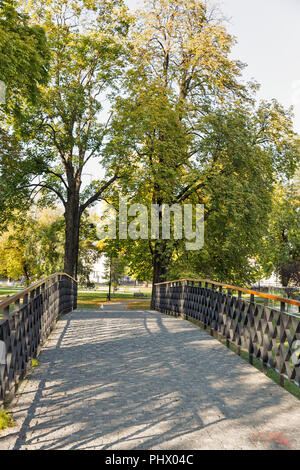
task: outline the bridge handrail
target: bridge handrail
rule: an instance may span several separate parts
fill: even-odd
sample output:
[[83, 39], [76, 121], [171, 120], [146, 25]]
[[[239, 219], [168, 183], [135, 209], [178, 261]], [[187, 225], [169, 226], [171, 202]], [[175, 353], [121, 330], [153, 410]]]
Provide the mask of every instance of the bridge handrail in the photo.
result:
[[31, 367], [32, 359], [36, 358], [55, 325], [60, 315], [70, 312], [77, 308], [77, 281], [66, 273], [55, 273], [1, 302], [0, 311], [4, 313], [0, 321], [0, 404], [5, 400], [14, 396], [20, 382]]
[[51, 275], [35, 283], [21, 291], [21, 292], [8, 297], [0, 302], [0, 310], [2, 310], [9, 306], [11, 304], [22, 298], [29, 293], [39, 287], [46, 282], [54, 278], [59, 275], [67, 276], [75, 282], [77, 283], [77, 281], [71, 276], [67, 274], [62, 272], [58, 272]]
[[[300, 388], [300, 316], [286, 311], [287, 304], [299, 306], [299, 301], [287, 299], [258, 292], [250, 289], [240, 288], [226, 284], [208, 280], [183, 279], [155, 284], [153, 294], [153, 310], [172, 315], [190, 318], [200, 322], [204, 328], [210, 330], [211, 335], [226, 342], [227, 346], [233, 345], [237, 353], [241, 354], [242, 350], [247, 352], [249, 361], [252, 365], [255, 359], [260, 361], [265, 372], [269, 368], [275, 370], [279, 375], [279, 381], [282, 386], [286, 380], [294, 383]], [[269, 305], [268, 299], [280, 301], [280, 309], [274, 306]], [[265, 301], [260, 303], [255, 301], [255, 296], [263, 297]], [[250, 299], [242, 296], [243, 291], [250, 294]], [[234, 291], [238, 292], [237, 296]]]
[[243, 292], [248, 294], [283, 303], [287, 303], [296, 306], [300, 307], [300, 301], [293, 300], [280, 297], [269, 294], [265, 294], [260, 292], [245, 288], [243, 288], [227, 284], [209, 280], [205, 279], [192, 279], [187, 278], [183, 279], [163, 282], [159, 283], [155, 283], [155, 285], [160, 285], [169, 284], [188, 281], [189, 282], [196, 282], [210, 284], [225, 288], [230, 290]]

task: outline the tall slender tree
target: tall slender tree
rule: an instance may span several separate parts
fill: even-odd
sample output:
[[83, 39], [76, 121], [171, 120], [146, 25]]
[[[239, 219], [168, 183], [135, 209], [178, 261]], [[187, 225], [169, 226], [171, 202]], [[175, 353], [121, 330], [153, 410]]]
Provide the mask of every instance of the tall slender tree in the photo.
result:
[[[50, 193], [64, 206], [66, 233], [64, 271], [71, 275], [76, 275], [78, 255], [79, 232], [81, 217], [85, 210], [99, 199], [104, 192], [119, 176], [119, 162], [114, 161], [106, 175], [102, 177], [100, 163], [107, 164], [103, 161], [102, 148], [109, 123], [108, 92], [112, 93], [113, 87], [117, 86], [125, 55], [125, 41], [130, 20], [122, 0], [87, 1], [49, 0], [45, 2], [34, 1], [24, 2], [24, 9], [30, 11], [31, 20], [45, 29], [51, 52], [49, 85], [40, 87], [41, 100], [38, 107], [27, 107], [21, 124], [18, 129], [27, 145], [21, 162], [15, 162], [19, 172], [18, 184], [14, 181], [6, 181], [7, 186], [14, 186], [15, 191], [30, 191], [32, 198], [38, 191], [45, 195]], [[98, 162], [95, 177], [89, 186], [83, 187], [83, 177], [85, 169], [93, 161]]]

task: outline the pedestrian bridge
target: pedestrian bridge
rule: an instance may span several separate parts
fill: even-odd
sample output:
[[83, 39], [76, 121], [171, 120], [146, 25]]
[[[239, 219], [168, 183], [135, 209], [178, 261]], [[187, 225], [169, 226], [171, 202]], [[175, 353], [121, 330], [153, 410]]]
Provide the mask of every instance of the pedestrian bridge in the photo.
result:
[[[300, 449], [300, 413], [299, 400], [274, 382], [224, 345], [214, 337], [211, 326], [207, 331], [190, 322], [156, 311], [129, 311], [123, 303], [105, 304], [103, 310], [76, 310], [76, 299], [73, 282], [62, 275], [56, 275], [39, 293], [51, 287], [47, 308], [53, 294], [56, 302], [52, 310], [53, 317], [58, 307], [68, 312], [50, 327], [38, 360], [40, 365], [27, 371], [28, 375], [18, 388], [11, 406], [16, 426], [0, 433], [0, 449], [104, 449], [164, 449], [181, 450], [214, 449]], [[8, 384], [13, 382], [21, 371], [17, 371], [14, 379], [12, 372], [28, 348], [29, 342], [37, 336], [35, 322], [42, 317], [30, 318], [35, 312], [28, 299], [17, 319], [23, 325], [21, 330], [16, 317], [12, 323], [13, 313], [9, 313], [0, 323], [1, 340], [5, 342], [7, 355], [1, 381], [2, 395], [12, 389]], [[35, 303], [40, 313], [46, 310], [43, 301]], [[58, 284], [64, 295], [56, 295]], [[164, 307], [168, 313], [168, 302], [164, 301]], [[21, 341], [21, 349], [16, 347]], [[32, 299], [37, 298], [36, 291]]]

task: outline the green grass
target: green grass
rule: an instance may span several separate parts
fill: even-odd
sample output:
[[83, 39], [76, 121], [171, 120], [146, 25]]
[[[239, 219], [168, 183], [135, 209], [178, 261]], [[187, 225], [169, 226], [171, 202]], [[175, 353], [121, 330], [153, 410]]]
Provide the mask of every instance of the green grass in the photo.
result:
[[150, 308], [150, 300], [146, 301], [142, 301], [130, 302], [126, 307], [127, 309], [132, 310], [149, 310]]
[[[8, 297], [10, 297], [19, 292], [20, 292], [20, 289], [10, 288], [5, 287], [7, 288], [0, 287], [0, 302], [5, 300]], [[13, 309], [13, 305], [11, 305], [10, 310], [11, 312]], [[2, 313], [0, 310], [0, 320], [2, 316]]]
[[7, 288], [1, 288], [0, 286], [0, 301], [4, 301], [7, 296], [11, 296], [21, 291], [19, 290], [21, 289]]
[[[107, 292], [95, 291], [88, 292], [84, 292], [78, 291], [78, 299], [77, 304], [78, 308], [83, 309], [96, 308], [96, 309], [100, 307], [100, 305], [107, 302]], [[126, 300], [135, 299], [134, 294], [132, 293], [120, 293], [116, 292], [116, 293], [111, 294], [111, 301], [119, 301]]]
[[8, 427], [13, 427], [15, 424], [12, 418], [12, 415], [8, 413], [4, 410], [0, 410], [0, 430], [3, 430]]
[[32, 367], [38, 367], [39, 365], [39, 363], [37, 359], [33, 358], [31, 361], [32, 365]]

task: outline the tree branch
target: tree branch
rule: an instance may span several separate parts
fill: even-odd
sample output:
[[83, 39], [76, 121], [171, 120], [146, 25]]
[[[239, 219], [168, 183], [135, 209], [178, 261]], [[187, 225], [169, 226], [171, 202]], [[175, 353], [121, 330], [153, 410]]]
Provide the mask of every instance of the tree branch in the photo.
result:
[[115, 180], [119, 178], [120, 177], [116, 174], [107, 182], [92, 196], [84, 203], [80, 206], [80, 214], [82, 214], [86, 208], [94, 202], [98, 200], [101, 195], [108, 187], [112, 185]]
[[67, 190], [68, 188], [68, 187], [64, 179], [62, 174], [57, 173], [51, 170], [47, 170], [46, 173], [48, 174], [52, 174], [60, 179], [64, 185]]
[[[23, 187], [24, 188], [35, 187], [35, 188], [38, 187], [47, 189], [55, 193], [62, 202], [64, 206], [66, 206], [66, 202], [63, 196], [58, 190], [47, 184], [42, 183], [38, 183], [36, 184], [30, 184]], [[22, 188], [18, 188], [21, 189], [23, 189]]]
[[[176, 199], [177, 202], [181, 202], [182, 200], [182, 198], [191, 187], [197, 182], [198, 178], [198, 177], [188, 185], [177, 195], [175, 199]], [[196, 188], [195, 189], [196, 191]]]

